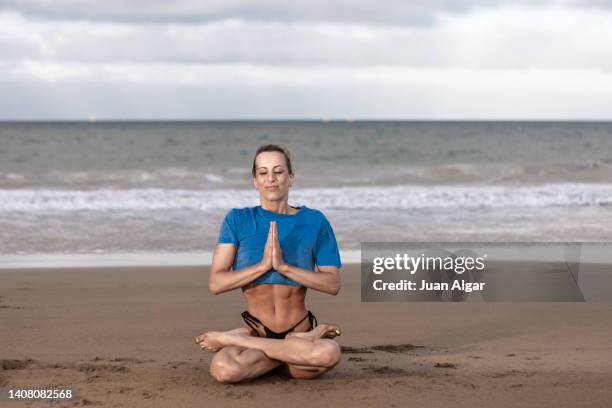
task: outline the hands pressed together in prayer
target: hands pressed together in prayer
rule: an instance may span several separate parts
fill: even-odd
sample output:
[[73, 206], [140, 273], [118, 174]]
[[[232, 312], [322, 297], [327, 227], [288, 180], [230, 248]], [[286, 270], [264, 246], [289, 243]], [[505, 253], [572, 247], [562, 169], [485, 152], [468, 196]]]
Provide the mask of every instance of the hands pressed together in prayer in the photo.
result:
[[269, 230], [261, 261], [256, 264], [258, 277], [272, 269], [272, 268], [284, 276], [298, 283], [302, 286], [326, 293], [336, 295], [340, 288], [340, 279], [338, 266], [317, 266], [319, 273], [313, 273], [315, 269], [307, 269], [287, 263], [284, 261], [281, 247], [278, 236], [277, 222], [271, 221]]
[[281, 273], [285, 270], [288, 265], [283, 261], [282, 250], [278, 238], [277, 222], [271, 221], [268, 235], [264, 250], [262, 259], [260, 262], [261, 267], [266, 271], [270, 270], [272, 268]]

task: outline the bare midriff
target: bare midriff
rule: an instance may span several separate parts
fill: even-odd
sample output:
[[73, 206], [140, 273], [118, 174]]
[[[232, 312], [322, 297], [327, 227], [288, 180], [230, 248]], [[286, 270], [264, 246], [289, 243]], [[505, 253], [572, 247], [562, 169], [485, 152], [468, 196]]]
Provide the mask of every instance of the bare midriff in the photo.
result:
[[[282, 332], [290, 328], [306, 316], [308, 312], [305, 305], [305, 300], [307, 288], [278, 284], [254, 284], [252, 283], [242, 288], [246, 300], [248, 312], [257, 318], [271, 330], [278, 332]], [[300, 332], [305, 331], [309, 329], [309, 322], [306, 318], [293, 330]], [[263, 329], [260, 334], [264, 334]]]

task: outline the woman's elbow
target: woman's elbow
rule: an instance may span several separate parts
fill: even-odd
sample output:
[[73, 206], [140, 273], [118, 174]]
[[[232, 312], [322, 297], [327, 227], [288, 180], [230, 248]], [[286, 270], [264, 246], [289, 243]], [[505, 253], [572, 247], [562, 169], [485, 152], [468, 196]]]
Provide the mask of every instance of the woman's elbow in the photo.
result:
[[332, 295], [336, 295], [339, 293], [341, 285], [340, 272], [338, 268], [329, 266], [331, 267], [323, 266], [325, 267], [319, 267], [319, 272], [324, 272], [326, 276], [325, 275], [325, 280], [324, 287], [320, 289], [321, 291]]
[[217, 295], [221, 293], [222, 293], [222, 291], [218, 284], [215, 282], [211, 280], [208, 285], [209, 289], [209, 290], [213, 295]]
[[336, 295], [339, 293], [341, 287], [340, 282], [335, 283], [337, 284], [332, 285], [329, 289], [328, 293], [335, 296]]

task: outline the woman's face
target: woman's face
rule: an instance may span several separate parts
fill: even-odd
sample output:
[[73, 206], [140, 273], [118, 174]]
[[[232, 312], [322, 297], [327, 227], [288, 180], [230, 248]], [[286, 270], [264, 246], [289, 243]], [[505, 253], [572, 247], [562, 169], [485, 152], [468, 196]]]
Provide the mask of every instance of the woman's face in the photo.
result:
[[259, 191], [261, 197], [269, 201], [281, 201], [287, 199], [290, 186], [293, 181], [293, 176], [289, 174], [284, 155], [279, 152], [261, 152], [256, 159], [256, 167], [255, 176], [253, 180], [255, 188]]

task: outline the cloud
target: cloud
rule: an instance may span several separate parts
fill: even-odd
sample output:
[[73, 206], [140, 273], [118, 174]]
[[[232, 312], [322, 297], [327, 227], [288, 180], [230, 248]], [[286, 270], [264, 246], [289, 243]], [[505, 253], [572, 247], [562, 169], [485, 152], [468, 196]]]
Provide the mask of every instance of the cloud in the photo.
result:
[[315, 0], [308, 6], [266, 1], [258, 4], [241, 1], [213, 2], [148, 2], [145, 9], [140, 2], [104, 2], [0, 0], [0, 41], [0, 119], [85, 118], [92, 114], [102, 118], [128, 119], [297, 118], [350, 117], [373, 118], [612, 118], [612, 54], [608, 51], [612, 30], [612, 12], [602, 3], [565, 1], [505, 4], [500, 1], [456, 2], [452, 1], [367, 3], [363, 2], [332, 2], [325, 8], [320, 0]]
[[0, 9], [22, 13], [36, 18], [66, 20], [88, 20], [143, 23], [162, 22], [194, 23], [230, 19], [239, 19], [247, 21], [308, 22], [332, 22], [378, 24], [426, 25], [431, 23], [437, 13], [465, 13], [477, 8], [504, 6], [510, 4], [530, 6], [551, 5], [591, 6], [595, 7], [606, 6], [611, 2], [599, 1], [543, 0], [516, 0], [512, 2], [500, 0], [418, 0], [414, 1], [396, 0], [387, 0], [383, 2], [364, 0], [320, 0], [298, 1], [270, 0], [176, 0], [172, 1], [160, 0], [148, 0], [145, 7], [141, 0], [107, 0], [102, 2], [95, 0], [2, 0], [0, 4]]
[[[437, 119], [445, 118], [512, 119], [562, 118], [566, 119], [611, 118], [612, 74], [594, 70], [481, 70], [417, 68], [397, 67], [337, 68], [237, 66], [209, 66], [152, 64], [86, 65], [79, 64], [66, 70], [66, 64], [56, 68], [28, 66], [26, 80], [13, 75], [8, 80], [0, 82], [0, 105], [8, 107], [0, 113], [0, 118], [30, 118], [47, 119], [55, 117], [85, 119], [90, 115], [108, 119], [188, 119], [343, 118], [397, 119], [406, 118]], [[11, 99], [17, 91], [20, 97]]]
[[477, 68], [575, 68], [594, 67], [605, 70], [612, 68], [612, 54], [607, 51], [607, 39], [612, 37], [612, 12], [599, 12], [592, 10], [573, 11], [560, 7], [536, 8], [507, 7], [496, 9], [480, 9], [465, 15], [439, 14], [435, 26], [417, 27], [391, 27], [362, 24], [294, 23], [272, 23], [237, 20], [226, 20], [202, 24], [160, 24], [134, 25], [125, 23], [40, 21], [28, 19], [13, 13], [0, 14], [0, 44], [3, 54], [0, 59], [6, 62], [24, 61], [53, 62], [131, 62], [232, 64], [361, 66], [374, 65], [393, 65]]
[[511, 5], [520, 5], [528, 7], [551, 6], [564, 6], [578, 8], [611, 8], [612, 1], [600, 0], [515, 0], [511, 2], [502, 0], [417, 0], [413, 1], [397, 0], [374, 1], [366, 0], [320, 0], [298, 1], [270, 0], [176, 0], [172, 1], [160, 0], [146, 0], [146, 7], [141, 0], [108, 0], [104, 1], [90, 0], [0, 0], [0, 10], [18, 12], [35, 18], [65, 20], [84, 20], [143, 23], [160, 22], [197, 23], [229, 19], [238, 19], [247, 21], [290, 22], [326, 22], [411, 25], [430, 25], [435, 19], [435, 15], [439, 13], [463, 14], [479, 8], [493, 8]]
[[383, 5], [377, 2], [343, 0], [339, 1], [312, 0], [307, 2], [271, 0], [248, 1], [242, 0], [209, 0], [205, 2], [192, 0], [177, 0], [170, 2], [161, 0], [149, 0], [144, 8], [141, 1], [109, 0], [103, 2], [75, 0], [5, 0], [0, 3], [0, 8], [42, 18], [67, 20], [80, 19], [112, 21], [150, 22], [154, 21], [173, 22], [197, 22], [230, 19], [269, 21], [329, 21], [352, 22], [397, 21], [418, 23], [428, 22], [436, 11], [443, 10], [457, 11], [480, 5], [495, 5], [498, 0], [464, 1], [439, 0], [429, 1], [388, 1]]

